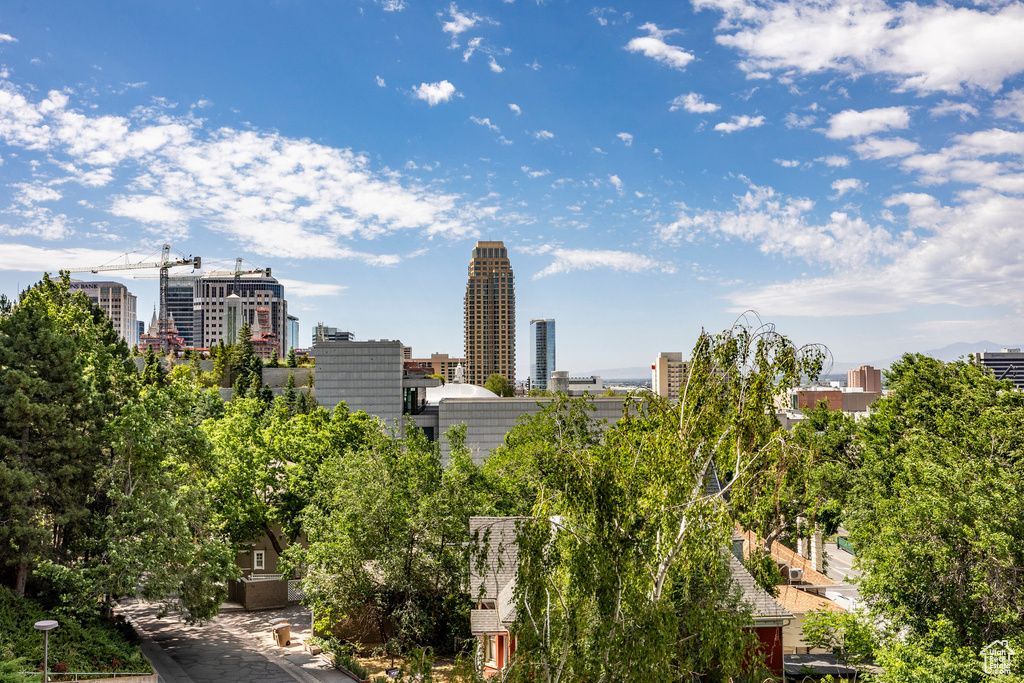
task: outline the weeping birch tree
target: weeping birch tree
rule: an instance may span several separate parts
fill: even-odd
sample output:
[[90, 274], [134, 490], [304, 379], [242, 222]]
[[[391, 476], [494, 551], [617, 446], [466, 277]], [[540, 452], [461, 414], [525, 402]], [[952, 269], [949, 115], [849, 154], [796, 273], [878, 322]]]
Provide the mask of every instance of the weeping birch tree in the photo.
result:
[[[776, 396], [805, 376], [819, 373], [823, 355], [817, 348], [798, 348], [770, 326], [737, 325], [718, 336], [701, 335], [693, 351], [688, 377], [678, 403], [651, 398], [626, 405], [623, 418], [604, 433], [588, 419], [585, 403], [560, 401], [510, 435], [507, 447], [488, 468], [509, 498], [504, 513], [526, 515], [520, 527], [514, 632], [519, 644], [507, 681], [683, 681], [754, 677], [760, 672], [748, 612], [731, 580], [726, 554], [736, 514], [767, 506], [788, 446], [772, 405]], [[514, 509], [532, 497], [531, 509]]]

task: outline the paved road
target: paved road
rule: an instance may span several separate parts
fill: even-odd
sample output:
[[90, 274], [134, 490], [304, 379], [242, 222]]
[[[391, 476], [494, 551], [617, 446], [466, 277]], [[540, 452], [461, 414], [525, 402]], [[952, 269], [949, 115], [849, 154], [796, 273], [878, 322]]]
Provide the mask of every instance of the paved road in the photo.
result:
[[158, 606], [129, 599], [122, 601], [119, 610], [129, 618], [144, 640], [143, 651], [153, 663], [163, 683], [295, 683], [351, 683], [351, 679], [330, 667], [318, 657], [311, 656], [298, 645], [283, 649], [272, 644], [268, 622], [280, 616], [289, 619], [300, 636], [308, 630], [309, 612], [300, 607], [255, 613], [224, 611], [216, 619], [201, 627], [187, 626], [173, 614], [157, 620]]

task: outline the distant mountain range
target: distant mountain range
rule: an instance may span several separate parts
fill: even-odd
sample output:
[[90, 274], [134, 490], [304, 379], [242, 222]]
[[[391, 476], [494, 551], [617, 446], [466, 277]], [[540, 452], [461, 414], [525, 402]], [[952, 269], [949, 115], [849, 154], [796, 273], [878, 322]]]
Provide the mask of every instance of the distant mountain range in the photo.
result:
[[[984, 351], [999, 351], [1004, 348], [1024, 348], [1024, 343], [1006, 344], [984, 340], [973, 343], [958, 342], [939, 348], [919, 352], [944, 361], [954, 361], [969, 354]], [[600, 369], [583, 372], [570, 372], [570, 376], [599, 376], [606, 382], [617, 380], [638, 379], [650, 381], [651, 375], [650, 365], [619, 368]], [[856, 362], [834, 361], [831, 374], [845, 374], [848, 370], [864, 365], [870, 365], [876, 368], [885, 369], [903, 356], [900, 355], [878, 360]]]
[[[966, 358], [969, 354], [986, 351], [999, 351], [1005, 348], [1020, 348], [1024, 345], [1019, 343], [1013, 344], [998, 343], [987, 340], [983, 340], [974, 343], [958, 342], [939, 348], [922, 351], [920, 353], [946, 362], [958, 360], [962, 357]], [[887, 358], [857, 363], [834, 361], [832, 373], [844, 373], [848, 370], [863, 365], [870, 365], [876, 368], [885, 369], [901, 358], [903, 354]]]

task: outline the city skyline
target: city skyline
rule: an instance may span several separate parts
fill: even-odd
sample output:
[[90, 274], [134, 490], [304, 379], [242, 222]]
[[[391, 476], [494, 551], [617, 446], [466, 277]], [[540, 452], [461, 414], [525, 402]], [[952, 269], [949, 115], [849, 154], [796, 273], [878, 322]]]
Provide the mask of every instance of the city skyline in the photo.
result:
[[[530, 318], [558, 319], [560, 355], [570, 372], [648, 365], [661, 351], [690, 350], [701, 328], [717, 333], [750, 307], [798, 343], [824, 343], [839, 361], [858, 363], [980, 338], [1020, 344], [1018, 286], [1024, 273], [1024, 131], [1024, 13], [1020, 1], [958, 7], [940, 4], [698, 0], [674, 5], [645, 1], [617, 7], [547, 3], [370, 1], [339, 5], [320, 2], [144, 6], [127, 11], [113, 1], [84, 7], [44, 1], [0, 17], [0, 291], [12, 297], [48, 269], [102, 265], [129, 250], [145, 261], [167, 241], [181, 253], [201, 255], [208, 268], [230, 269], [239, 255], [254, 267], [273, 267], [306, 340], [317, 321], [354, 332], [357, 339], [399, 338], [419, 356], [462, 353], [465, 256], [478, 240], [504, 241], [517, 273], [517, 337], [528, 338]], [[156, 280], [133, 280], [115, 272], [102, 274], [129, 287], [145, 320], [156, 299]], [[529, 358], [518, 354], [516, 378], [528, 377]]]

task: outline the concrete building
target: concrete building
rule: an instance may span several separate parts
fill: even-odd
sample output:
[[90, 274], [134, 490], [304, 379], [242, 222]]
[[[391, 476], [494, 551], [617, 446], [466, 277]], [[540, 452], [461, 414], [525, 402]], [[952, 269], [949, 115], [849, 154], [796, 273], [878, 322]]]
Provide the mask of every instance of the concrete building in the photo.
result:
[[847, 388], [859, 388], [866, 392], [882, 392], [881, 377], [881, 370], [876, 369], [869, 365], [864, 365], [854, 369], [848, 370], [847, 377]]
[[981, 352], [974, 354], [975, 362], [992, 371], [996, 379], [1003, 380], [1007, 379], [1012, 381], [1017, 389], [1024, 389], [1024, 355], [1019, 348], [1005, 348], [998, 352]]
[[352, 332], [339, 330], [339, 328], [326, 326], [323, 322], [318, 322], [312, 332], [312, 344], [315, 348], [321, 342], [354, 341], [354, 336]]
[[570, 377], [567, 371], [556, 371], [551, 373], [549, 384], [549, 389], [554, 392], [561, 393], [571, 396], [581, 396], [585, 394], [596, 395], [604, 391], [604, 386], [600, 376], [579, 377]]
[[408, 358], [407, 362], [413, 364], [418, 367], [429, 370], [428, 374], [438, 374], [445, 378], [446, 383], [455, 382], [457, 369], [460, 365], [464, 370], [467, 364], [466, 358], [451, 358], [447, 353], [432, 353], [429, 358]]
[[657, 395], [675, 400], [679, 400], [689, 369], [689, 361], [683, 361], [682, 352], [661, 352], [652, 367], [652, 392]]
[[468, 280], [464, 303], [464, 324], [465, 356], [467, 360], [466, 381], [471, 384], [483, 385], [491, 374], [500, 374], [515, 382], [515, 311], [514, 276], [503, 241], [481, 241], [476, 244], [468, 270]]
[[129, 347], [137, 345], [142, 331], [137, 315], [137, 297], [129, 292], [125, 284], [113, 281], [98, 281], [94, 282], [80, 281], [71, 281], [71, 289], [81, 291], [104, 312], [121, 338], [125, 340]]
[[[167, 293], [168, 309], [187, 347], [208, 348], [223, 340], [226, 345], [237, 342], [237, 330], [243, 326], [256, 327], [260, 316], [259, 309], [266, 309], [267, 329], [262, 330], [264, 334], [272, 335], [278, 354], [282, 356], [287, 353], [287, 303], [284, 297], [284, 287], [271, 274], [271, 268], [237, 275], [227, 271], [215, 272], [198, 276], [178, 276], [169, 278]], [[227, 298], [233, 294], [237, 295], [240, 301], [230, 307]], [[234, 314], [234, 320], [228, 321], [229, 312]]]
[[[436, 435], [443, 436], [449, 427], [461, 424], [466, 425], [466, 445], [469, 449], [475, 462], [480, 463], [487, 459], [491, 451], [504, 445], [505, 436], [515, 427], [521, 417], [537, 415], [548, 403], [556, 399], [546, 397], [536, 398], [444, 398], [438, 403]], [[624, 396], [596, 397], [592, 399], [595, 410], [589, 414], [596, 421], [605, 420], [605, 426], [609, 427], [623, 417]], [[440, 439], [441, 458], [446, 459], [449, 452], [449, 446], [446, 440]]]
[[[361, 410], [379, 417], [391, 425], [406, 415], [411, 417], [421, 414], [425, 408], [425, 389], [440, 384], [439, 380], [427, 379], [424, 373], [406, 371], [401, 342], [388, 340], [321, 342], [316, 344], [316, 395], [320, 405], [332, 411], [343, 400], [351, 411]], [[427, 428], [435, 425], [429, 420], [422, 425], [431, 439], [437, 435]]]
[[549, 388], [549, 380], [556, 367], [555, 334], [555, 319], [531, 319], [530, 324], [530, 388], [545, 390]]

